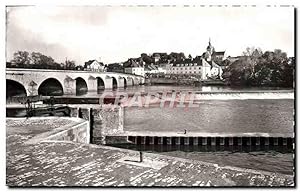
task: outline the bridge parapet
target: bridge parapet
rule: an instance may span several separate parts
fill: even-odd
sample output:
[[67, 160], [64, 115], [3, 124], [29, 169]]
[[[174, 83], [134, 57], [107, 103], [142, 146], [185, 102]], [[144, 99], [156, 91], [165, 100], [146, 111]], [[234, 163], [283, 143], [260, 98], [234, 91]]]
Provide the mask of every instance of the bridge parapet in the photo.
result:
[[61, 85], [63, 94], [71, 95], [76, 94], [77, 86], [77, 79], [80, 78], [84, 80], [87, 86], [87, 91], [96, 91], [100, 86], [98, 85], [99, 81], [98, 80], [99, 78], [103, 81], [105, 89], [113, 89], [113, 78], [115, 78], [117, 82], [117, 88], [123, 88], [125, 84], [127, 86], [138, 85], [144, 82], [144, 77], [129, 74], [121, 73], [106, 72], [82, 71], [61, 70], [45, 69], [34, 69], [12, 68], [6, 68], [6, 79], [14, 81], [18, 83], [23, 86], [26, 91], [26, 96], [31, 96], [38, 95], [41, 84], [49, 78], [54, 79]]

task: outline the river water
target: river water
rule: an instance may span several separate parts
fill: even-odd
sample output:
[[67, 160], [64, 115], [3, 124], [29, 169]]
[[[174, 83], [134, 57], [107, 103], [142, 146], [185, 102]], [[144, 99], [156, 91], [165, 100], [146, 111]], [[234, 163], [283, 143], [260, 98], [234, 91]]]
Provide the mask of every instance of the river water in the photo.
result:
[[124, 129], [130, 131], [162, 131], [183, 132], [184, 129], [190, 132], [224, 133], [252, 133], [256, 132], [265, 133], [272, 133], [293, 134], [293, 119], [294, 101], [286, 99], [286, 100], [281, 99], [279, 100], [221, 100], [210, 100], [201, 102], [198, 107], [189, 108], [187, 107], [162, 108], [158, 107], [151, 107], [147, 108], [131, 107], [125, 109], [125, 118]]
[[[199, 107], [191, 108], [184, 107], [182, 108], [170, 108], [150, 107], [146, 108], [134, 107], [129, 107], [125, 108], [124, 128], [127, 131], [170, 131], [183, 132], [184, 129], [190, 132], [234, 133], [279, 133], [288, 135], [292, 135], [294, 131], [293, 123], [294, 121], [294, 99], [257, 99], [241, 100], [231, 99], [229, 100], [207, 100], [199, 103]], [[263, 151], [242, 152], [216, 151], [206, 152], [200, 151], [164, 150], [157, 153], [184, 158], [205, 161], [222, 165], [233, 166], [279, 173], [286, 174], [293, 174], [293, 154], [289, 152], [281, 152], [269, 150]], [[201, 87], [157, 86], [150, 86], [148, 87], [141, 87], [131, 91], [155, 92], [160, 91], [185, 91], [218, 92], [266, 92], [274, 90], [266, 88], [258, 89], [235, 89], [223, 87]], [[288, 91], [276, 89], [279, 93]], [[148, 152], [157, 152], [151, 150]]]

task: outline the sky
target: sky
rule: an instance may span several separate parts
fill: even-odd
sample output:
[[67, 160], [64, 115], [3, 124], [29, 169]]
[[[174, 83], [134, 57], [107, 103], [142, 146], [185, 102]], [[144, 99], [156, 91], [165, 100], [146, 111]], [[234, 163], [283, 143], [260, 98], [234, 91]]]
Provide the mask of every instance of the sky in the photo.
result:
[[166, 52], [184, 52], [187, 57], [189, 53], [194, 57], [203, 53], [208, 45], [209, 37], [216, 51], [226, 51], [226, 56], [238, 56], [248, 47], [260, 47], [263, 51], [281, 49], [290, 56], [294, 56], [294, 9], [290, 7], [199, 7], [165, 7], [161, 6], [147, 7], [136, 7], [81, 6], [57, 7], [19, 6], [17, 7], [7, 7], [6, 48], [6, 57], [8, 61], [12, 59], [13, 53], [19, 50], [31, 52], [40, 52], [53, 58], [58, 62], [63, 62], [67, 59], [75, 61], [77, 65], [83, 65], [87, 61], [93, 59], [106, 63], [121, 62], [131, 58], [139, 57], [141, 53]]

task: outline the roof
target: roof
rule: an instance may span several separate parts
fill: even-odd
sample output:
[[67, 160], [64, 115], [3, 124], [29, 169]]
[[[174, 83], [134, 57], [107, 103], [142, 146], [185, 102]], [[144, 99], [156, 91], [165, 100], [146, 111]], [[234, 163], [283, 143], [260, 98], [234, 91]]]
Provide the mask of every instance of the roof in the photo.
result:
[[220, 66], [213, 61], [205, 61], [212, 67], [214, 67], [219, 68]]
[[145, 71], [157, 70], [159, 68], [157, 66], [153, 65], [146, 65], [145, 67]]
[[96, 61], [96, 62], [103, 66], [105, 65], [101, 62], [99, 62], [96, 60], [90, 60], [86, 62], [85, 63], [85, 67], [90, 65], [94, 62]]
[[174, 62], [174, 65], [172, 66], [176, 67], [177, 64], [196, 64], [196, 66], [202, 66], [202, 59], [200, 59], [196, 57], [198, 59], [192, 59], [194, 60], [190, 59], [186, 59], [182, 61], [178, 61]]
[[224, 56], [225, 52], [226, 51], [222, 51], [218, 52], [213, 52], [213, 54], [211, 55], [216, 56]]

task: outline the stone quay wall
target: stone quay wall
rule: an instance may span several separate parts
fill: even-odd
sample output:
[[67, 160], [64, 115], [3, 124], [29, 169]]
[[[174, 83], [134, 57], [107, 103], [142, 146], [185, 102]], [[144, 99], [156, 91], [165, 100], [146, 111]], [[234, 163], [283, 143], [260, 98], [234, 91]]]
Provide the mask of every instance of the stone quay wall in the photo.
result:
[[89, 128], [89, 123], [90, 122], [87, 121], [77, 124], [70, 128], [66, 130], [62, 131], [47, 138], [46, 139], [46, 140], [65, 141], [71, 141], [80, 143], [84, 143], [88, 144], [89, 142], [90, 135]]
[[106, 136], [111, 135], [123, 133], [124, 117], [124, 110], [121, 106], [103, 105], [102, 106], [91, 108], [86, 107], [70, 108], [71, 110], [70, 116], [72, 117], [76, 117], [84, 119], [88, 121], [89, 125], [89, 129], [90, 137], [89, 139], [90, 143], [95, 144], [106, 144]]

